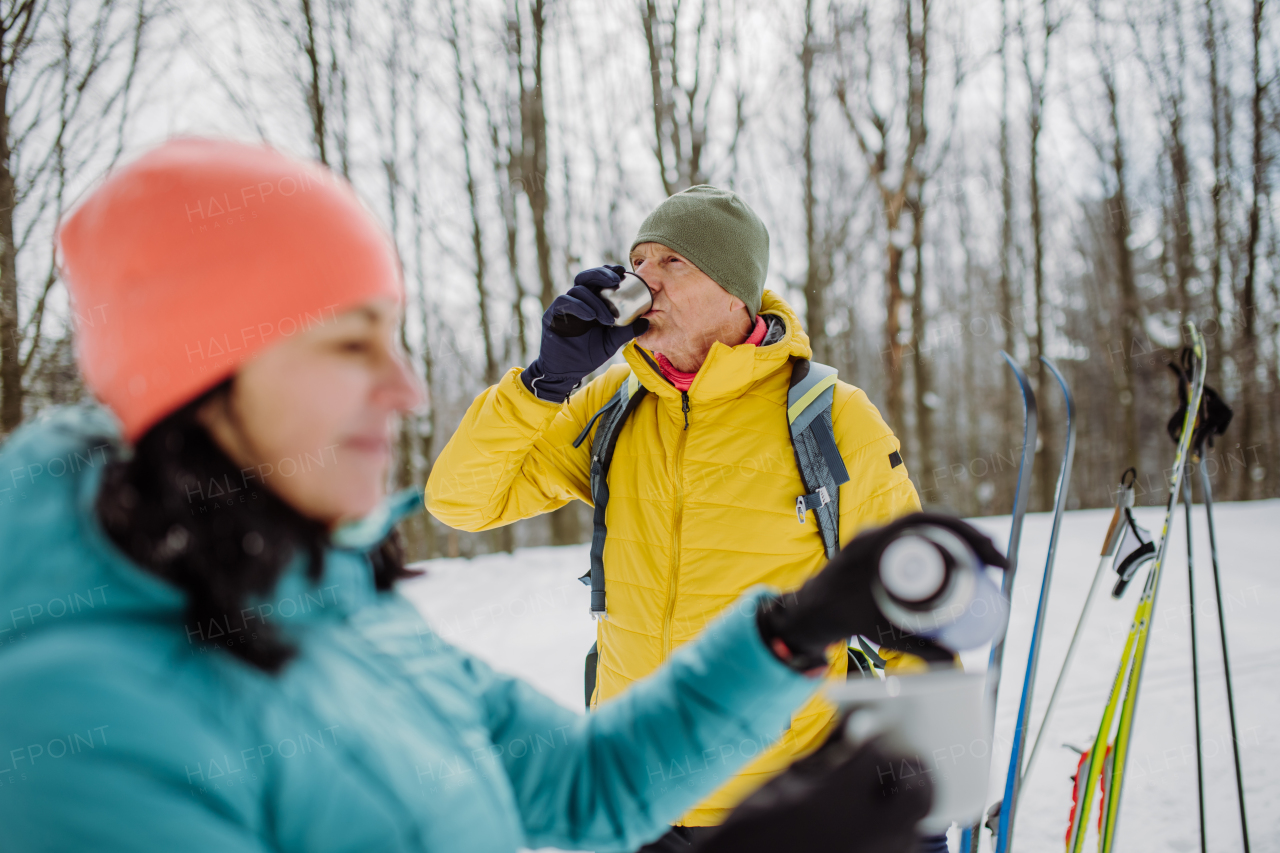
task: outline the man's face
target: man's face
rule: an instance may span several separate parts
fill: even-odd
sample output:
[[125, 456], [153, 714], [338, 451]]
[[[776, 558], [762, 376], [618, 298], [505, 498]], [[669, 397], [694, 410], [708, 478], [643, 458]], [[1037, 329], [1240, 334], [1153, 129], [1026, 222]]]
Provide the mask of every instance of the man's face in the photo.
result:
[[639, 243], [631, 253], [632, 269], [645, 280], [653, 294], [653, 308], [643, 316], [649, 321], [649, 329], [637, 339], [637, 343], [649, 350], [666, 354], [700, 349], [705, 352], [735, 315], [743, 310], [741, 301], [729, 294], [692, 263], [673, 250], [659, 243]]

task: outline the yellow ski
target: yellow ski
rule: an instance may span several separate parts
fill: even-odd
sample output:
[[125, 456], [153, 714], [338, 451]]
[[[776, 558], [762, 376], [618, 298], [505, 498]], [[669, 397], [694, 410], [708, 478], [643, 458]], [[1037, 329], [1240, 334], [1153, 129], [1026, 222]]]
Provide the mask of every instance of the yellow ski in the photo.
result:
[[1188, 390], [1188, 399], [1173, 469], [1171, 488], [1158, 552], [1148, 573], [1091, 753], [1085, 785], [1081, 790], [1067, 845], [1067, 853], [1080, 853], [1086, 833], [1094, 791], [1102, 774], [1113, 722], [1119, 706], [1119, 721], [1111, 757], [1110, 783], [1107, 787], [1099, 847], [1100, 853], [1111, 853], [1118, 822], [1123, 783], [1150, 629], [1173, 516], [1181, 496], [1185, 462], [1190, 452], [1196, 417], [1199, 411], [1206, 370], [1203, 337], [1193, 323], [1187, 323], [1187, 329], [1196, 361], [1195, 374]]

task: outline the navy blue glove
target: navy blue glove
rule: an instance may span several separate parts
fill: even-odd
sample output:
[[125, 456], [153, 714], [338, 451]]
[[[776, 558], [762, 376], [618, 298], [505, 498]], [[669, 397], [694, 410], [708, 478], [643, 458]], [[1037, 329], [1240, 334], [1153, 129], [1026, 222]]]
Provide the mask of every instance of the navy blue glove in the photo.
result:
[[621, 266], [612, 265], [588, 269], [575, 276], [575, 285], [566, 293], [556, 298], [543, 316], [540, 354], [521, 375], [522, 381], [538, 398], [557, 403], [563, 402], [587, 375], [610, 359], [619, 348], [648, 329], [648, 321], [642, 318], [627, 326], [613, 326], [614, 315], [609, 306], [599, 295], [601, 290], [618, 287], [625, 271]]

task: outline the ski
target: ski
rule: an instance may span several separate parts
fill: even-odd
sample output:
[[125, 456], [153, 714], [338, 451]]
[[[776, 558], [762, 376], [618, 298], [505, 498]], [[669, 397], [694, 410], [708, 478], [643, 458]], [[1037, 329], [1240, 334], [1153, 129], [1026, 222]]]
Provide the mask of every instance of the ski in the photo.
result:
[[1191, 451], [1192, 438], [1204, 383], [1206, 364], [1203, 337], [1193, 323], [1186, 326], [1190, 337], [1195, 366], [1172, 472], [1172, 481], [1158, 550], [1147, 576], [1118, 668], [1091, 752], [1084, 784], [1080, 787], [1080, 802], [1074, 816], [1068, 849], [1072, 853], [1079, 853], [1083, 846], [1094, 788], [1100, 778], [1113, 723], [1119, 711], [1118, 727], [1112, 749], [1110, 779], [1103, 808], [1100, 853], [1111, 853], [1117, 828], [1124, 776], [1149, 635], [1157, 598], [1162, 570], [1169, 543], [1169, 531], [1176, 508], [1181, 496], [1185, 465]]
[[[1010, 601], [1017, 564], [1024, 517], [1028, 504], [1038, 426], [1038, 411], [1034, 392], [1024, 372], [1007, 352], [1001, 351], [1001, 355], [1014, 374], [1020, 388], [1024, 409], [1023, 444], [1012, 511], [1010, 532], [1006, 553], [1009, 566], [1002, 579], [1002, 590]], [[994, 721], [1004, 646], [1004, 640], [1002, 636], [992, 646], [986, 675], [989, 706]], [[978, 822], [968, 829], [969, 853], [977, 853], [982, 822]]]
[[1011, 848], [1017, 801], [1023, 777], [1022, 766], [1042, 638], [1046, 619], [1048, 602], [1062, 518], [1065, 507], [1074, 458], [1076, 435], [1075, 407], [1073, 395], [1064, 377], [1052, 361], [1042, 356], [1039, 360], [1051, 371], [1063, 394], [1066, 419], [1064, 448], [1056, 488], [1050, 538], [1014, 732], [1004, 794], [1000, 804], [999, 821], [996, 839], [996, 853], [1004, 853]]
[[1140, 632], [1134, 651], [1134, 660], [1130, 670], [1128, 687], [1120, 714], [1115, 744], [1109, 797], [1103, 823], [1102, 853], [1111, 853], [1115, 839], [1130, 741], [1138, 702], [1150, 630], [1155, 610], [1164, 561], [1168, 547], [1171, 522], [1178, 500], [1187, 461], [1191, 452], [1196, 419], [1199, 414], [1207, 366], [1203, 337], [1193, 323], [1187, 326], [1196, 363], [1188, 394], [1189, 398], [1174, 466], [1172, 487], [1161, 535], [1161, 541], [1156, 558], [1149, 572], [1147, 584], [1150, 588], [1145, 628]]

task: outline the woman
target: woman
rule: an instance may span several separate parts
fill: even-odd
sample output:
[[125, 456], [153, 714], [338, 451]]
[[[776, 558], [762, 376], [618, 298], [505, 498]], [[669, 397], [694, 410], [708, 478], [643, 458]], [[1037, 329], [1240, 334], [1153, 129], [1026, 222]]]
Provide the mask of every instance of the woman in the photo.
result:
[[[390, 530], [417, 502], [384, 498], [394, 419], [423, 398], [398, 346], [402, 281], [393, 247], [347, 186], [324, 170], [261, 147], [190, 139], [170, 142], [115, 173], [68, 217], [58, 233], [66, 282], [79, 315], [101, 319], [77, 329], [78, 358], [87, 386], [105, 406], [58, 410], [18, 430], [0, 450], [0, 823], [4, 850], [298, 850], [513, 851], [520, 846], [629, 850], [649, 840], [747, 760], [747, 747], [776, 738], [819, 683], [798, 671], [866, 614], [858, 565], [828, 576], [822, 606], [798, 606], [758, 593], [746, 597], [649, 679], [589, 717], [581, 717], [439, 640], [392, 585], [408, 575]], [[928, 803], [910, 800], [908, 830]]]

